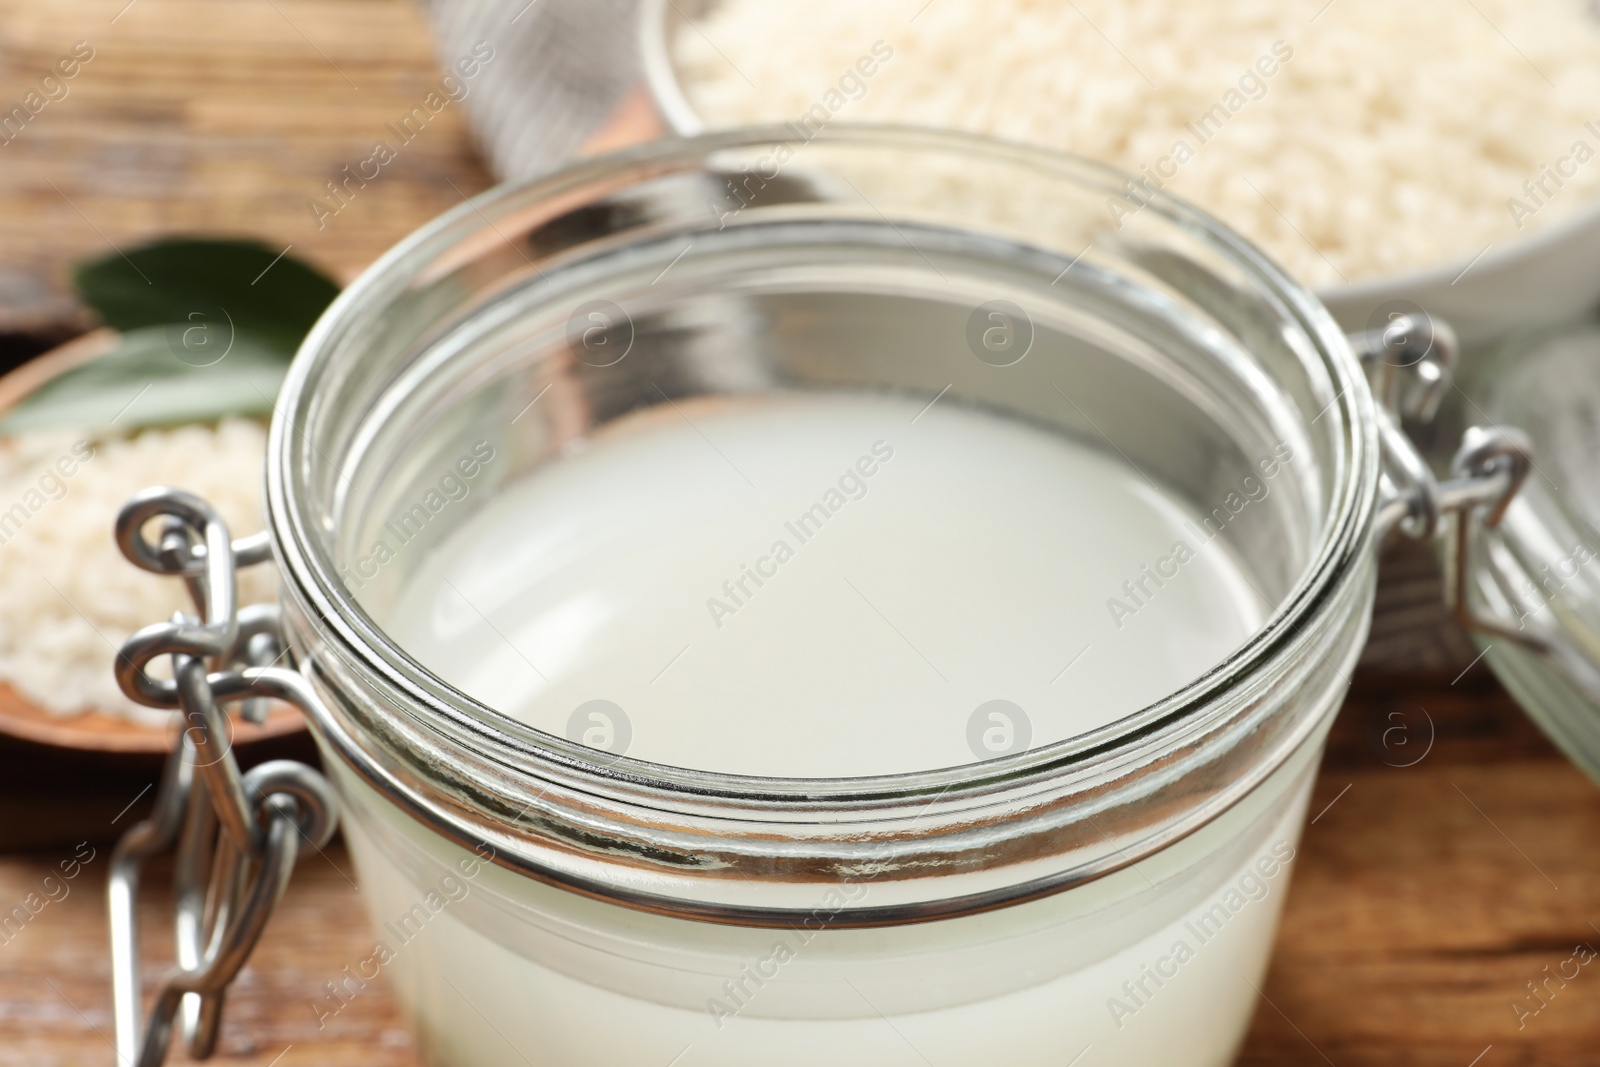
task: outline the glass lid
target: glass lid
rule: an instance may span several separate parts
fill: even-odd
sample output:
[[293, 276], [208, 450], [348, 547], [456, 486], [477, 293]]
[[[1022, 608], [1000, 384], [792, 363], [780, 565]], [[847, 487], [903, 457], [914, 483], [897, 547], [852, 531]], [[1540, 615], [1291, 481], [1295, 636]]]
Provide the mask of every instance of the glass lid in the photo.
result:
[[1600, 373], [1600, 324], [1588, 321], [1518, 338], [1506, 344], [1464, 384], [1479, 411], [1498, 424], [1521, 426], [1532, 442], [1532, 470], [1498, 526], [1487, 529], [1467, 580], [1472, 592], [1499, 621], [1497, 631], [1478, 637], [1495, 672], [1552, 739], [1592, 776], [1600, 780], [1600, 563]]

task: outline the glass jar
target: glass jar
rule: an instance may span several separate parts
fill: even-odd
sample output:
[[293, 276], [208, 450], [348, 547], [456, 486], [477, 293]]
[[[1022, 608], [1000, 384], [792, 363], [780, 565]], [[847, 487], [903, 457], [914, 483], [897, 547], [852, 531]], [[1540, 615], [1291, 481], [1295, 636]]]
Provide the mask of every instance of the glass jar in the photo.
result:
[[[268, 460], [269, 536], [283, 583], [283, 626], [300, 682], [277, 667], [243, 672], [303, 703], [333, 781], [376, 940], [312, 1007], [323, 1024], [380, 974], [393, 981], [426, 1063], [441, 1065], [1043, 1063], [1226, 1064], [1254, 1010], [1320, 751], [1368, 628], [1377, 540], [1397, 527], [1428, 536], [1451, 507], [1477, 514], [1513, 489], [1504, 449], [1481, 444], [1467, 479], [1439, 487], [1378, 403], [1351, 346], [1316, 299], [1213, 219], [1164, 196], [1122, 213], [1131, 179], [1086, 161], [947, 132], [836, 128], [803, 141], [788, 130], [741, 131], [638, 148], [478, 197], [398, 246], [344, 293], [306, 340], [278, 403]], [[1263, 602], [1255, 632], [1182, 686], [1094, 726], [995, 757], [862, 777], [780, 778], [651, 763], [527, 725], [448, 684], [392, 636], [395, 607], [432, 552], [526, 476], [568, 464], [595, 432], [644, 409], [706, 397], [826, 394], [888, 395], [975, 409], [1076, 441], [1162, 487], [1197, 517], [1193, 534], [1228, 551]], [[1386, 398], [1432, 395], [1445, 334], [1362, 338]], [[472, 486], [404, 525], [447, 475]], [[1422, 355], [1406, 382], [1384, 352]]]

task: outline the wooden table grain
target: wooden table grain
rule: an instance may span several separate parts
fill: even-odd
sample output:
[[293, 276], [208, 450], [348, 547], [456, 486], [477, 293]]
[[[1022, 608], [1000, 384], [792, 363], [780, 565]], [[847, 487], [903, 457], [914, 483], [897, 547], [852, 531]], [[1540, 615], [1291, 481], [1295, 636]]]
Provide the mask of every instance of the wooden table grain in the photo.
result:
[[[401, 0], [0, 0], [0, 334], [43, 330], [78, 314], [68, 280], [70, 264], [151, 237], [179, 232], [252, 236], [318, 263], [342, 279], [353, 275], [411, 230], [491, 183], [475, 154], [457, 103], [448, 104], [403, 146], [388, 128], [424, 101], [441, 76], [417, 5]], [[396, 146], [396, 157], [370, 182], [346, 185], [345, 204], [335, 216], [320, 215], [311, 204], [335, 205], [325, 183], [345, 181], [343, 169], [370, 158], [379, 139]], [[36, 93], [37, 115], [5, 127], [2, 119]], [[42, 90], [41, 81], [64, 58], [77, 73]]]
[[1580, 945], [1600, 947], [1600, 789], [1550, 746], [1480, 664], [1458, 682], [1360, 678], [1341, 713], [1317, 782], [1295, 880], [1242, 1065], [1333, 1064], [1343, 1067], [1504, 1067], [1511, 1064], [1588, 1064], [1600, 1061], [1600, 972], [1586, 966], [1566, 985], [1546, 981]]
[[[1546, 980], [1581, 946], [1600, 943], [1600, 791], [1551, 748], [1479, 666], [1457, 683], [1360, 677], [1339, 717], [1323, 764], [1267, 980], [1261, 990], [1240, 1067], [1493, 1067], [1594, 1064], [1600, 1033], [1600, 970], [1585, 966], [1565, 984]], [[103, 894], [109, 834], [137, 816], [144, 799], [122, 814], [114, 801], [137, 794], [155, 768], [113, 774], [74, 771], [74, 762], [14, 747], [0, 751], [0, 774], [25, 762], [34, 767], [31, 812], [12, 799], [5, 819], [52, 823], [57, 796], [73, 796], [90, 777], [117, 794], [72, 815], [71, 834], [88, 836], [95, 852], [67, 893], [0, 945], [0, 1067], [74, 1067], [112, 1062]], [[384, 980], [372, 983], [321, 1030], [311, 1005], [328, 979], [371, 946], [346, 854], [337, 846], [305, 862], [232, 997], [219, 1064], [230, 1065], [411, 1067], [416, 1061]], [[46, 847], [0, 858], [0, 905], [19, 900], [80, 849], [64, 838]], [[165, 944], [162, 878], [147, 885], [141, 907], [148, 944]]]

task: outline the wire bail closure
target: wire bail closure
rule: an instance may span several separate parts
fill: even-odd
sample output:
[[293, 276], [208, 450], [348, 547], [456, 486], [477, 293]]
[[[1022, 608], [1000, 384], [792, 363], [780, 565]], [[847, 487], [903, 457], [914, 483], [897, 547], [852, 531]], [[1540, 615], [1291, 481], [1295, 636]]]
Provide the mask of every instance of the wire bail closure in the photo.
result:
[[[116, 677], [124, 693], [140, 704], [183, 711], [184, 724], [166, 761], [152, 816], [127, 832], [113, 852], [108, 893], [112, 956], [115, 1039], [119, 1067], [157, 1067], [164, 1062], [177, 1024], [192, 1058], [207, 1059], [216, 1049], [227, 988], [243, 967], [285, 889], [302, 848], [321, 849], [337, 826], [338, 802], [331, 786], [315, 768], [290, 760], [270, 761], [242, 774], [233, 751], [225, 702], [239, 701], [245, 720], [264, 720], [269, 698], [284, 699], [308, 711], [315, 699], [296, 672], [273, 666], [284, 652], [276, 605], [237, 606], [236, 569], [270, 560], [267, 534], [232, 541], [224, 521], [205, 501], [183, 490], [160, 487], [139, 492], [117, 515], [115, 537], [125, 556], [143, 570], [184, 579], [196, 611], [143, 629], [127, 639], [116, 660]], [[152, 857], [175, 848], [174, 927], [177, 967], [165, 977], [147, 1019], [143, 1019], [136, 907], [142, 867]], [[152, 677], [147, 668], [163, 655], [171, 662], [171, 679]], [[146, 539], [153, 526], [159, 540]]]
[[1383, 492], [1376, 519], [1379, 541], [1395, 528], [1415, 540], [1443, 540], [1444, 598], [1459, 625], [1472, 632], [1509, 639], [1545, 655], [1553, 654], [1549, 641], [1505, 624], [1474, 601], [1470, 594], [1472, 570], [1489, 532], [1498, 526], [1532, 468], [1531, 445], [1524, 432], [1508, 426], [1469, 426], [1451, 465], [1451, 479], [1440, 483], [1401, 427], [1403, 417], [1430, 422], [1452, 382], [1460, 348], [1453, 330], [1442, 321], [1423, 314], [1397, 314], [1385, 328], [1351, 335], [1349, 341], [1368, 374], [1378, 405], [1380, 440], [1384, 459]]

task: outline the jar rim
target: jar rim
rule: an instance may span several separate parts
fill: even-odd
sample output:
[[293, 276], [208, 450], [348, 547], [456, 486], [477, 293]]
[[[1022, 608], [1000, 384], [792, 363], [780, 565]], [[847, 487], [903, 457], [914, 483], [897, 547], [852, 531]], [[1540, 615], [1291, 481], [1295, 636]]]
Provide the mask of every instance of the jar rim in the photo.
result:
[[1066, 153], [960, 132], [889, 125], [839, 123], [800, 143], [789, 128], [761, 127], [652, 142], [574, 163], [531, 180], [494, 187], [432, 221], [380, 258], [337, 298], [305, 339], [286, 378], [273, 419], [267, 459], [268, 523], [279, 564], [294, 592], [338, 639], [343, 653], [378, 671], [396, 691], [461, 723], [470, 710], [471, 733], [513, 749], [541, 745], [571, 770], [675, 793], [777, 802], [867, 804], [991, 781], [1013, 779], [1072, 764], [1190, 719], [1216, 694], [1238, 684], [1283, 650], [1327, 602], [1329, 589], [1367, 548], [1380, 481], [1373, 398], [1345, 337], [1316, 297], [1235, 232], [1196, 207], [1161, 192], [1146, 207], [1201, 237], [1233, 266], [1282, 301], [1303, 327], [1338, 393], [1319, 416], [1335, 419], [1349, 448], [1315, 556], [1262, 626], [1232, 654], [1177, 691], [1098, 729], [1015, 754], [950, 767], [852, 778], [768, 778], [661, 765], [624, 756], [605, 761], [585, 760], [585, 748], [506, 719], [492, 708], [441, 682], [449, 706], [418, 679], [426, 670], [369, 619], [341, 581], [311, 526], [295, 476], [312, 382], [325, 363], [336, 356], [338, 342], [352, 321], [373, 310], [469, 232], [494, 228], [493, 219], [597, 180], [660, 174], [726, 150], [821, 142], [837, 147], [861, 144], [982, 157], [1121, 194], [1128, 177], [1114, 168]]

